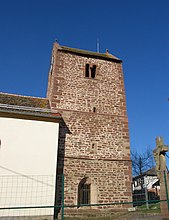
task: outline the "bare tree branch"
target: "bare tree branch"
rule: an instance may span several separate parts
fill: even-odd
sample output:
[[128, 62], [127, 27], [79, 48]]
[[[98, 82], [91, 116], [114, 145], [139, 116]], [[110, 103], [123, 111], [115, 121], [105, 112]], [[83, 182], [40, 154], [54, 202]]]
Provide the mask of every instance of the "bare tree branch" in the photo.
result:
[[139, 153], [136, 151], [131, 151], [131, 155], [132, 165], [133, 176], [140, 175], [144, 173], [146, 171], [154, 166], [154, 164], [153, 151], [149, 148], [147, 148], [145, 152], [141, 153]]

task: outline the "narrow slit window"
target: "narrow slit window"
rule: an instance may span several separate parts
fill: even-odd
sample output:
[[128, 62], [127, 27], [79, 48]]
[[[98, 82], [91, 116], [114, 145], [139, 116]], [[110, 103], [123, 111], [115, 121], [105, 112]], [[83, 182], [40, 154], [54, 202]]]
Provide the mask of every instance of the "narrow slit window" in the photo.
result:
[[93, 65], [93, 67], [91, 67], [91, 78], [95, 78], [96, 72], [96, 65]]
[[93, 107], [93, 111], [95, 114], [96, 111], [96, 107]]
[[97, 143], [91, 143], [90, 149], [90, 153], [94, 155], [97, 154]]
[[86, 64], [85, 77], [89, 78], [89, 64]]

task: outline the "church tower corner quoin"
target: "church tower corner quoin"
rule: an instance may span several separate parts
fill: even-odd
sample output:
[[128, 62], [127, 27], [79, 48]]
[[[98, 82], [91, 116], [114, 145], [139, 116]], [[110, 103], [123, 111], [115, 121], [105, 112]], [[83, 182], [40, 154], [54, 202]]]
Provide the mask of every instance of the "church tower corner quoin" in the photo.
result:
[[[58, 156], [57, 177], [56, 190], [56, 204], [60, 205], [61, 201], [60, 195], [61, 191], [60, 175], [64, 173], [65, 179], [65, 198], [64, 196], [65, 205], [73, 205], [121, 202], [131, 202], [132, 198], [131, 187], [131, 171], [130, 148], [128, 122], [126, 107], [126, 101], [122, 65], [122, 61], [107, 52], [105, 54], [87, 51], [61, 46], [57, 43], [54, 43], [51, 59], [51, 64], [49, 73], [47, 95], [49, 99], [52, 110], [57, 110], [62, 116], [62, 120], [60, 124]], [[119, 205], [115, 207], [123, 208], [128, 206]]]

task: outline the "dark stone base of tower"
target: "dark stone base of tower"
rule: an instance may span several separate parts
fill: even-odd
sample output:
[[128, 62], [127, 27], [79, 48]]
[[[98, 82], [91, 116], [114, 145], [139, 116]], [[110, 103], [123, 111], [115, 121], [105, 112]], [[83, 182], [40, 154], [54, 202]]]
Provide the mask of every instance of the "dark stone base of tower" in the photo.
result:
[[[49, 74], [48, 90], [47, 95], [50, 101], [52, 109], [60, 112], [63, 119], [60, 125], [57, 177], [56, 198], [56, 204], [61, 204], [61, 185], [60, 174], [64, 173], [65, 179], [65, 205], [76, 205], [79, 207], [83, 204], [89, 204], [123, 202], [131, 202], [131, 169], [128, 121], [126, 111], [126, 105], [122, 66], [122, 61], [110, 54], [102, 54], [74, 49], [60, 46], [58, 44], [54, 44], [51, 67]], [[125, 208], [121, 204], [113, 208]]]

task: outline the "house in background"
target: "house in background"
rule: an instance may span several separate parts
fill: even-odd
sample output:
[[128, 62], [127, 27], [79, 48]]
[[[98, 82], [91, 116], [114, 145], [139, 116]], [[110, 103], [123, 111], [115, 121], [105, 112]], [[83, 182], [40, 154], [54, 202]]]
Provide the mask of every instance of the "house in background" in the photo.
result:
[[[146, 195], [148, 198], [148, 200], [157, 200], [159, 199], [160, 191], [160, 185], [159, 180], [157, 177], [156, 171], [155, 167], [153, 167], [142, 174], [137, 176], [133, 177], [132, 187], [133, 191], [133, 200], [134, 202], [142, 200], [146, 200]], [[146, 194], [147, 192], [147, 196]]]
[[[59, 125], [60, 115], [57, 113], [52, 113], [50, 107], [48, 98], [38, 98], [0, 93], [0, 207], [16, 207], [35, 206], [54, 205], [55, 192], [56, 170], [57, 161], [58, 141]], [[31, 216], [42, 215], [44, 216], [53, 215], [54, 209], [24, 209], [22, 210], [0, 210], [0, 216]]]

